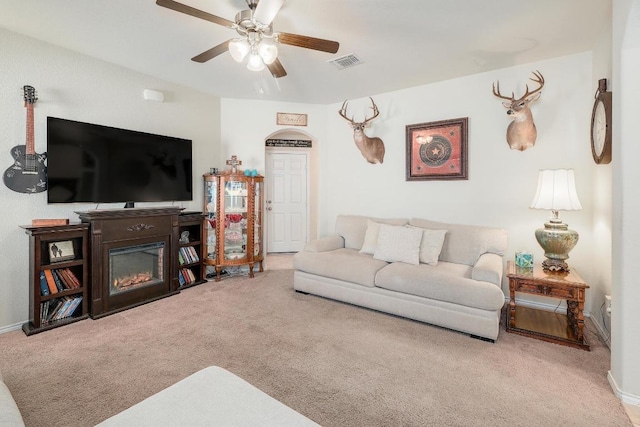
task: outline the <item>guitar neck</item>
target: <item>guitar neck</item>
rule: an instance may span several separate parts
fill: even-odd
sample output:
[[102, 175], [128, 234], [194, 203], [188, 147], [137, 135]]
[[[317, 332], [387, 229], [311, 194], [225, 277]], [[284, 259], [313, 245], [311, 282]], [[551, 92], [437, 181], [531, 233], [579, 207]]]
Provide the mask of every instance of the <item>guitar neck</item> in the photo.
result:
[[26, 154], [31, 155], [35, 154], [34, 133], [34, 110], [33, 103], [26, 103], [27, 112], [26, 121]]

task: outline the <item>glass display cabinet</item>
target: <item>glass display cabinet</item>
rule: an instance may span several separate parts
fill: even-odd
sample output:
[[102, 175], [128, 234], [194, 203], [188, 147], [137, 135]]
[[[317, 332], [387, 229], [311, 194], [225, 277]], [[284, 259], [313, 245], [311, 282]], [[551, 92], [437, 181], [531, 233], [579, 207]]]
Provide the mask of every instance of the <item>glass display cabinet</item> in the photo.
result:
[[204, 174], [204, 203], [205, 223], [203, 240], [205, 244], [206, 252], [205, 264], [216, 268], [216, 281], [220, 280], [222, 270], [226, 267], [240, 266], [247, 265], [249, 269], [249, 276], [254, 277], [254, 267], [257, 262], [261, 273], [263, 269], [262, 215], [263, 195], [263, 176], [247, 176], [241, 171], [232, 172], [228, 171], [218, 174]]

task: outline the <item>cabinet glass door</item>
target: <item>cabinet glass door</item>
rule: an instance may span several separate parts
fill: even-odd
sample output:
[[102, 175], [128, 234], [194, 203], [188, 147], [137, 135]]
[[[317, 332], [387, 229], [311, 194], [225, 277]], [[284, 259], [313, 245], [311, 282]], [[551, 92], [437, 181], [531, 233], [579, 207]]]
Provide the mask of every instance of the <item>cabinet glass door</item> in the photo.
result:
[[206, 177], [204, 190], [205, 192], [205, 229], [204, 242], [206, 249], [206, 258], [214, 263], [216, 259], [216, 221], [217, 199], [218, 178], [214, 176], [210, 177]]
[[253, 235], [254, 257], [261, 258], [263, 254], [262, 229], [262, 211], [263, 203], [262, 199], [263, 189], [263, 184], [262, 180], [256, 180], [254, 186], [254, 224]]
[[231, 177], [225, 182], [224, 189], [224, 260], [232, 260], [243, 261], [247, 259], [247, 237], [248, 205], [248, 180], [238, 179]]

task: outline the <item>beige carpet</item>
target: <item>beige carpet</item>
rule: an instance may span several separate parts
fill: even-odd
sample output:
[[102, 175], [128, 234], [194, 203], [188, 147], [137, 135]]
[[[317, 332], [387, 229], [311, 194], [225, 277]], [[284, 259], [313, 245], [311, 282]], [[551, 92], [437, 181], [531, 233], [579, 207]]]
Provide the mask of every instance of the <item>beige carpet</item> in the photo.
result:
[[236, 277], [191, 288], [180, 294], [97, 320], [87, 320], [29, 337], [18, 331], [0, 335], [0, 368], [28, 426], [91, 426], [206, 366], [217, 365], [225, 368], [323, 426], [628, 426], [632, 425], [608, 384], [609, 351], [590, 333], [592, 352], [572, 349], [506, 333], [503, 328], [495, 344], [483, 342], [455, 332], [308, 295], [296, 294], [292, 288], [292, 271], [274, 258], [267, 271], [252, 278]]

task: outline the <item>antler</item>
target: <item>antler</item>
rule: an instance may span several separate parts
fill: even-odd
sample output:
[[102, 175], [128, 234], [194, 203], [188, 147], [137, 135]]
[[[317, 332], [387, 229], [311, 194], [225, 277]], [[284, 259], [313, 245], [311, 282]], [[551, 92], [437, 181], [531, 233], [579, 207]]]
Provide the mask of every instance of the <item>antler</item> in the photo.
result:
[[536, 78], [530, 78], [533, 82], [538, 83], [540, 86], [536, 89], [534, 91], [530, 92], [529, 91], [528, 85], [526, 85], [526, 90], [525, 94], [518, 100], [522, 100], [540, 91], [543, 87], [545, 82], [543, 77], [541, 73], [537, 70], [533, 73]]
[[373, 116], [369, 118], [365, 117], [364, 121], [360, 123], [354, 122], [353, 117], [349, 119], [346, 115], [347, 111], [347, 100], [344, 101], [342, 106], [339, 111], [339, 115], [350, 122], [353, 125], [357, 123], [363, 127], [366, 127], [370, 121], [376, 118], [379, 114], [378, 108], [372, 98], [370, 97], [373, 106], [371, 107], [373, 111]]
[[350, 119], [346, 116], [347, 100], [345, 100], [340, 110], [339, 111], [339, 115], [350, 122], [353, 123], [353, 118]]
[[[526, 90], [524, 95], [517, 100], [517, 101], [521, 101], [534, 94], [540, 91], [543, 87], [545, 82], [544, 78], [540, 72], [536, 70], [533, 73], [535, 77], [529, 79], [541, 85], [536, 89], [530, 92], [527, 84], [526, 86]], [[514, 92], [513, 91], [511, 97], [504, 96], [500, 94], [499, 85], [499, 81], [497, 81], [497, 84], [493, 84], [493, 94], [497, 97], [508, 100], [512, 101], [516, 101], [515, 98]]]
[[[514, 93], [512, 91], [512, 95], [511, 97], [503, 96], [500, 94], [499, 85], [499, 81], [497, 81], [497, 85], [495, 82], [493, 85], [493, 94], [497, 97], [508, 100], [513, 101], [515, 97]], [[496, 89], [497, 87], [497, 91]]]
[[379, 111], [375, 103], [371, 97], [370, 98], [373, 106], [371, 108], [373, 109], [374, 113], [374, 115], [370, 118], [365, 118], [364, 123], [363, 121], [363, 126], [367, 126], [370, 121], [374, 119], [379, 115]]

